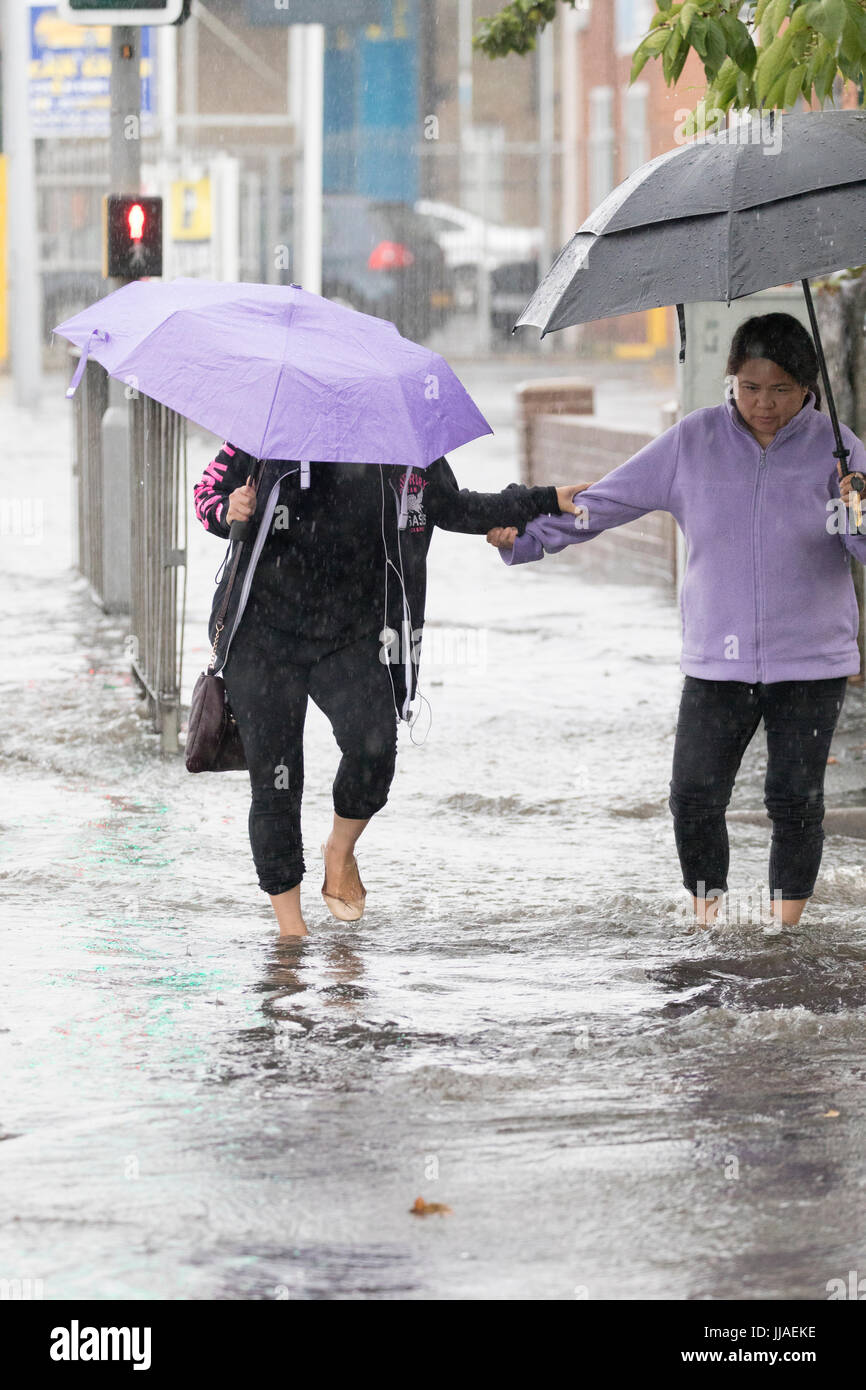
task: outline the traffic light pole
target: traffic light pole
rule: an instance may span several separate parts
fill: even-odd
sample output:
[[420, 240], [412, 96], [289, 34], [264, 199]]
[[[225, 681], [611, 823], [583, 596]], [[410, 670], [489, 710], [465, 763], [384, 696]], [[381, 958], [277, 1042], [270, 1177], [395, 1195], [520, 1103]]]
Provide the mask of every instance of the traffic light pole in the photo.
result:
[[[102, 420], [103, 502], [103, 603], [107, 611], [128, 612], [131, 605], [130, 475], [131, 465], [128, 392], [131, 384], [108, 377], [108, 405]], [[140, 61], [140, 29], [127, 26], [111, 26], [110, 127], [110, 188], [113, 193], [138, 194], [140, 190], [141, 166]], [[129, 282], [121, 277], [111, 277], [106, 288], [113, 292]]]
[[[125, 26], [113, 26], [111, 30], [111, 67], [110, 90], [111, 119], [110, 132], [110, 189], [115, 194], [139, 194], [141, 177], [140, 44], [141, 29]], [[119, 288], [126, 280], [117, 278], [111, 281], [111, 288]]]

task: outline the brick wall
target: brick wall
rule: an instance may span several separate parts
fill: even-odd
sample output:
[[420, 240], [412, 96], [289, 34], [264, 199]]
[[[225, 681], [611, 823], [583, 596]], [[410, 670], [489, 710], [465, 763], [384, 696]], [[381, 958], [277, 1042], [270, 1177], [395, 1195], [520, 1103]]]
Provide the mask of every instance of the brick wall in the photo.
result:
[[544, 415], [579, 414], [591, 414], [594, 410], [594, 388], [579, 378], [556, 378], [531, 380], [518, 384], [515, 389], [515, 415], [522, 470], [525, 480], [544, 474], [536, 470], [534, 461], [535, 421]]
[[[532, 452], [522, 460], [524, 482], [554, 484], [595, 482], [634, 455], [656, 436], [649, 433], [623, 429], [591, 415], [539, 415], [532, 421]], [[589, 576], [608, 581], [653, 583], [676, 593], [676, 523], [668, 513], [652, 512], [636, 521], [614, 529], [586, 543], [570, 547], [556, 559], [582, 566]]]

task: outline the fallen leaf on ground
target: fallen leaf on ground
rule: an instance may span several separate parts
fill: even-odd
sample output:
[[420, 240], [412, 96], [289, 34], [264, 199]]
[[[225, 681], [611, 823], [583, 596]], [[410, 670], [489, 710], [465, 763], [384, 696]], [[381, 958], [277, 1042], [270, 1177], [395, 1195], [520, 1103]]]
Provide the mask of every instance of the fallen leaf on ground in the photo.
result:
[[827, 764], [837, 764], [839, 760], [836, 756], [831, 756], [827, 758]]
[[840, 1113], [839, 1111], [834, 1109], [830, 1109], [821, 1116], [827, 1118], [831, 1118], [838, 1117]]
[[413, 1206], [409, 1209], [411, 1214], [418, 1216], [425, 1216], [433, 1214], [445, 1215], [446, 1214], [452, 1214], [452, 1209], [448, 1206], [442, 1203], [435, 1202], [431, 1203], [425, 1202], [423, 1198], [419, 1196], [416, 1200]]

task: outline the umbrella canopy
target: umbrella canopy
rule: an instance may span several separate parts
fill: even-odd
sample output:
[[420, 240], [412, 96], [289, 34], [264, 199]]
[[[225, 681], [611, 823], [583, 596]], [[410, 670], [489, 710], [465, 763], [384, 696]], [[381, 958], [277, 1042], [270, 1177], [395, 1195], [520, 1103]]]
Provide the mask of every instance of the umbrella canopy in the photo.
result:
[[74, 390], [88, 352], [113, 375], [258, 458], [394, 463], [423, 468], [455, 447], [493, 431], [451, 369], [439, 355], [402, 337], [392, 323], [339, 306], [294, 286], [226, 283], [184, 278], [165, 283], [139, 281], [122, 287], [54, 329], [82, 349], [82, 360], [69, 391]]
[[770, 130], [766, 117], [665, 153], [648, 162], [617, 187], [589, 217], [559, 255], [514, 326], [535, 325], [544, 333], [604, 317], [685, 302], [735, 299], [775, 285], [822, 274], [866, 260], [866, 111], [779, 114]]

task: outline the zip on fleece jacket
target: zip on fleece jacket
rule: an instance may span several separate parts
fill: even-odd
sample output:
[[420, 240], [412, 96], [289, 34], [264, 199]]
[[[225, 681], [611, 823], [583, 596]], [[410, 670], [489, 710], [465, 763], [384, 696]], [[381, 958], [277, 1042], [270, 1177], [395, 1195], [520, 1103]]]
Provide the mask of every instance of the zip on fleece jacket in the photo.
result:
[[[680, 598], [683, 638], [681, 671], [696, 677], [757, 683], [837, 677], [859, 672], [858, 614], [849, 556], [866, 565], [866, 535], [853, 531], [840, 497], [831, 421], [815, 407], [811, 391], [803, 407], [763, 450], [738, 415], [733, 400], [691, 413], [577, 497], [578, 515], [542, 516], [530, 522], [511, 550], [499, 552], [507, 565], [534, 561], [659, 509], [671, 512], [683, 532], [689, 553]], [[845, 425], [841, 427], [851, 470], [866, 471], [866, 448]]]

